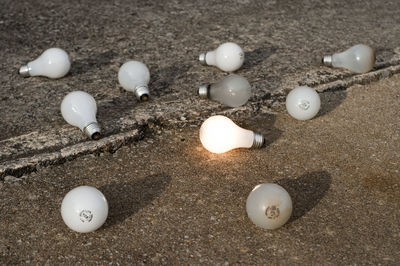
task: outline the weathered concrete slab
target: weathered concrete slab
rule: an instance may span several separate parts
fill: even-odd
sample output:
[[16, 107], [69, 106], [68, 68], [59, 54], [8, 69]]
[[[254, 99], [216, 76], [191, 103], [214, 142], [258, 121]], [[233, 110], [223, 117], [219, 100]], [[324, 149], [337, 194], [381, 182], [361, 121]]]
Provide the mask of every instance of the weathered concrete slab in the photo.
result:
[[[250, 111], [272, 106], [274, 102], [281, 102], [289, 89], [305, 83], [322, 91], [328, 89], [343, 89], [354, 83], [365, 83], [398, 72], [400, 28], [399, 7], [398, 1], [384, 1], [374, 0], [354, 2], [327, 1], [308, 1], [300, 3], [288, 1], [203, 1], [167, 2], [97, 1], [95, 5], [91, 3], [68, 1], [53, 1], [49, 3], [26, 1], [3, 1], [0, 13], [0, 94], [0, 161], [3, 169], [8, 169], [10, 162], [42, 153], [58, 151], [62, 148], [86, 141], [80, 132], [65, 124], [58, 109], [62, 99], [69, 91], [84, 90], [93, 95], [98, 103], [98, 118], [106, 137], [136, 129], [143, 130], [150, 121], [184, 121], [188, 123], [204, 118], [213, 112], [220, 112], [227, 109], [217, 104], [200, 100], [195, 92], [199, 85], [221, 79], [225, 74], [215, 68], [201, 66], [197, 60], [199, 53], [214, 49], [222, 42], [234, 41], [240, 44], [246, 52], [246, 63], [237, 73], [247, 78], [252, 84], [254, 95], [246, 107]], [[321, 67], [316, 63], [322, 55], [343, 50], [357, 43], [364, 43], [376, 48], [377, 63], [373, 73], [359, 76], [344, 71]], [[22, 78], [17, 75], [18, 67], [35, 58], [44, 50], [53, 46], [62, 47], [69, 52], [73, 62], [70, 74], [60, 80], [50, 80], [46, 78]], [[117, 81], [117, 73], [120, 65], [130, 59], [142, 60], [151, 70], [151, 102], [139, 104], [133, 95], [121, 89]], [[0, 174], [4, 177], [4, 170]]]
[[[85, 155], [60, 165], [40, 168], [17, 179], [7, 176], [5, 182], [0, 182], [0, 262], [7, 265], [14, 264], [165, 264], [169, 265], [186, 264], [228, 265], [233, 264], [256, 265], [274, 264], [295, 265], [398, 265], [400, 261], [400, 174], [399, 170], [400, 146], [400, 75], [364, 85], [355, 85], [340, 91], [329, 91], [321, 94], [323, 108], [317, 117], [309, 121], [296, 121], [286, 113], [259, 110], [257, 114], [228, 114], [239, 125], [263, 134], [268, 144], [262, 149], [241, 149], [217, 155], [203, 149], [198, 137], [198, 125], [183, 123], [183, 128], [154, 127], [142, 141], [129, 143], [116, 151]], [[69, 190], [80, 185], [90, 185], [99, 188], [108, 199], [110, 210], [106, 224], [97, 231], [87, 234], [74, 233], [63, 224], [60, 212], [61, 201]], [[245, 209], [246, 197], [256, 184], [275, 181], [289, 191], [294, 203], [293, 215], [288, 224], [275, 231], [268, 231], [255, 227], [247, 217]]]

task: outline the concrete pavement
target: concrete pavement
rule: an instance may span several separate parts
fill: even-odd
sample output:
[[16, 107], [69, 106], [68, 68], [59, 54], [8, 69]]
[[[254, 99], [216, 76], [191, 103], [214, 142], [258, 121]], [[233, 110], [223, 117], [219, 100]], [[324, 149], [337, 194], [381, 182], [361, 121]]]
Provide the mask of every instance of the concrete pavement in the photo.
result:
[[[57, 1], [50, 3], [26, 1], [5, 1], [0, 10], [0, 87], [2, 94], [0, 98], [0, 263], [5, 264], [106, 264], [319, 264], [367, 264], [398, 265], [400, 260], [399, 127], [400, 98], [399, 91], [400, 50], [399, 3], [395, 1], [291, 1], [163, 2], [99, 1], [94, 5], [85, 2]], [[198, 54], [215, 48], [224, 41], [237, 41], [246, 52], [246, 65], [236, 73], [250, 80], [254, 95], [244, 107], [230, 109], [211, 101], [200, 100], [195, 92], [199, 85], [221, 79], [225, 74], [215, 68], [201, 66], [197, 60]], [[110, 203], [110, 215], [104, 227], [91, 234], [76, 234], [63, 224], [59, 211], [63, 195], [78, 185], [92, 185], [103, 191]], [[268, 146], [259, 150], [237, 150], [220, 155], [213, 155], [203, 149], [198, 139], [198, 127], [209, 115], [218, 113], [226, 115], [242, 126], [264, 134]], [[277, 231], [265, 231], [254, 226], [246, 216], [245, 199], [255, 184], [275, 181], [288, 190], [294, 202], [294, 211], [290, 222]], [[98, 102], [98, 118], [105, 137], [97, 142], [86, 140], [82, 133], [63, 121], [59, 109], [62, 98], [72, 90], [84, 90], [92, 94]], [[62, 47], [70, 53], [73, 62], [70, 74], [59, 80], [40, 78], [22, 78], [17, 75], [18, 68], [51, 46]], [[376, 67], [368, 74], [355, 75], [346, 71], [319, 66], [316, 59], [325, 54], [341, 51], [357, 43], [365, 43], [375, 48], [377, 55]], [[117, 82], [118, 67], [128, 59], [141, 60], [149, 66], [151, 73], [151, 101], [139, 104], [132, 94], [122, 90]], [[320, 91], [322, 106], [321, 114], [311, 121], [301, 122], [290, 118], [282, 104], [288, 91], [299, 85], [308, 85]]]
[[[43, 3], [5, 1], [0, 12], [0, 54], [3, 59], [0, 63], [1, 102], [0, 149], [0, 179], [7, 175], [20, 176], [33, 170], [39, 165], [54, 164], [108, 147], [119, 147], [121, 142], [125, 143], [140, 138], [149, 123], [189, 123], [203, 119], [215, 112], [235, 112], [213, 102], [200, 100], [195, 92], [201, 84], [218, 81], [226, 74], [213, 67], [202, 67], [196, 59], [201, 52], [212, 50], [224, 41], [235, 41], [242, 46], [246, 54], [245, 65], [236, 73], [247, 78], [252, 85], [254, 95], [243, 110], [254, 113], [261, 108], [269, 108], [282, 101], [289, 90], [299, 85], [309, 85], [321, 91], [343, 89], [354, 83], [364, 84], [399, 72], [400, 33], [397, 1], [326, 1], [288, 2], [270, 1], [202, 2], [156, 2], [148, 3], [124, 1], [111, 2], [102, 0], [95, 5], [86, 2], [62, 1]], [[93, 95], [98, 102], [98, 118], [105, 137], [102, 144], [93, 148], [80, 131], [66, 124], [59, 111], [61, 100], [67, 93], [74, 90], [84, 90]], [[365, 75], [358, 75], [317, 65], [321, 56], [343, 50], [357, 43], [366, 43], [376, 50], [377, 62], [373, 72]], [[50, 80], [42, 77], [22, 78], [16, 73], [19, 67], [38, 56], [46, 49], [53, 46], [62, 47], [68, 51], [73, 62], [70, 74], [60, 80]], [[152, 97], [149, 103], [138, 103], [132, 94], [124, 91], [117, 83], [117, 73], [120, 66], [129, 59], [141, 60], [148, 65], [152, 74], [150, 86]], [[131, 137], [131, 130], [137, 130], [137, 136]], [[62, 149], [67, 149], [72, 152], [63, 153]]]
[[[399, 92], [400, 75], [364, 86], [355, 85], [344, 91], [322, 93], [323, 110], [319, 116], [309, 121], [297, 121], [285, 113], [260, 112], [254, 116], [230, 116], [238, 125], [265, 134], [267, 146], [259, 150], [241, 149], [218, 155], [207, 152], [199, 142], [197, 125], [172, 128], [153, 127], [142, 141], [124, 145], [114, 153], [89, 154], [60, 165], [45, 167], [16, 180], [10, 179], [0, 185], [0, 206], [1, 214], [0, 233], [1, 261], [5, 264], [95, 264], [244, 264], [337, 265], [346, 264], [377, 265], [397, 265], [400, 260], [400, 175], [399, 171], [400, 145], [399, 138], [400, 96]], [[61, 200], [69, 190], [80, 185], [91, 185], [101, 190], [109, 201], [110, 213], [105, 225], [96, 232], [85, 234], [75, 233], [65, 226], [60, 215]], [[265, 182], [275, 182], [287, 189], [293, 200], [294, 208], [292, 217], [286, 225], [274, 232], [255, 227], [247, 217], [245, 209], [246, 198], [254, 186]]]

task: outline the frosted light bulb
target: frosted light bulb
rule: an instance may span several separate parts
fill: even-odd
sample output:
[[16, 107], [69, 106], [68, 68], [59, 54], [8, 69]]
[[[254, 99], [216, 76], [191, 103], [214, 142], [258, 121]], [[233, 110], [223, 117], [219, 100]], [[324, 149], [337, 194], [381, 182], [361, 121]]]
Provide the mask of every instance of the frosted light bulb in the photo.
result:
[[70, 124], [74, 126], [78, 127], [90, 138], [96, 140], [100, 139], [100, 129], [98, 124], [96, 118], [97, 107], [95, 99], [89, 94], [85, 92], [81, 91], [74, 91], [65, 96], [61, 104], [61, 112], [64, 119]]
[[133, 92], [140, 101], [147, 101], [149, 96], [149, 90], [147, 86], [150, 80], [150, 73], [146, 65], [138, 61], [128, 61], [122, 65], [119, 71], [118, 75], [119, 83], [125, 90]]
[[205, 53], [200, 54], [199, 61], [204, 65], [216, 66], [222, 70], [226, 72], [232, 72], [238, 70], [242, 65], [244, 61], [244, 52], [240, 46], [232, 42], [228, 42], [219, 46], [216, 50]]
[[209, 151], [215, 153], [223, 153], [236, 148], [259, 148], [263, 146], [264, 140], [263, 136], [252, 131], [244, 129], [236, 125], [233, 121], [226, 117], [221, 115], [217, 115], [209, 118], [201, 124], [200, 133], [200, 139], [203, 146]]
[[292, 201], [288, 192], [279, 185], [271, 183], [264, 183], [256, 186], [249, 195], [246, 202], [246, 209], [248, 216], [253, 223], [260, 227], [273, 230], [278, 228], [285, 224], [290, 218], [292, 211]]
[[334, 54], [332, 55], [328, 55], [323, 57], [322, 61], [324, 65], [329, 66], [344, 68], [356, 73], [365, 73], [369, 71], [373, 68], [375, 61], [375, 54], [374, 50], [370, 47], [362, 44], [358, 44], [341, 53]]
[[20, 67], [19, 72], [22, 76], [26, 77], [31, 76], [45, 76], [54, 79], [60, 78], [66, 75], [70, 69], [71, 63], [68, 54], [63, 50], [59, 48], [50, 48], [45, 51], [35, 60], [30, 62], [26, 65]]
[[289, 114], [296, 119], [301, 120], [307, 120], [312, 118], [319, 112], [321, 103], [320, 98], [318, 94], [315, 90], [311, 88], [306, 86], [301, 86], [303, 87], [298, 87], [292, 90], [288, 95], [286, 99], [286, 107]]
[[203, 85], [198, 89], [198, 95], [203, 98], [208, 98], [217, 101], [226, 105], [230, 107], [237, 107], [245, 104], [248, 100], [251, 95], [251, 87], [248, 81], [244, 78], [238, 75], [231, 74], [215, 84]]
[[72, 230], [82, 233], [92, 232], [101, 227], [107, 219], [108, 211], [108, 204], [106, 199], [102, 193], [94, 187], [88, 186], [80, 186], [73, 189], [67, 193], [62, 202], [61, 211], [62, 218], [65, 224]]

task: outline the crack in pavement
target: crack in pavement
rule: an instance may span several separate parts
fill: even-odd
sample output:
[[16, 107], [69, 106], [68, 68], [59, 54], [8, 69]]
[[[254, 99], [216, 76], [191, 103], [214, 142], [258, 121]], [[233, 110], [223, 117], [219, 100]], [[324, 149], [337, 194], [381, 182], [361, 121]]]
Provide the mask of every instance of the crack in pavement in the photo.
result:
[[[206, 101], [193, 97], [183, 99], [175, 98], [173, 94], [169, 94], [151, 102], [140, 105], [129, 113], [116, 121], [104, 121], [102, 125], [114, 129], [108, 130], [106, 136], [98, 141], [87, 140], [79, 130], [66, 125], [59, 129], [54, 129], [44, 132], [37, 131], [0, 141], [0, 178], [1, 182], [8, 175], [19, 177], [34, 171], [39, 167], [50, 165], [59, 164], [86, 154], [106, 152], [114, 152], [122, 146], [145, 138], [146, 131], [151, 123], [161, 127], [192, 124], [200, 124], [203, 119], [211, 114], [236, 115], [253, 114], [261, 111], [269, 112], [275, 103], [282, 104], [288, 92], [296, 84], [283, 84], [282, 89], [272, 92], [266, 92], [262, 95], [257, 95], [244, 106], [232, 109], [211, 101]], [[365, 84], [385, 78], [400, 72], [400, 60], [393, 61], [376, 66], [374, 71], [364, 74], [344, 77], [341, 73], [338, 79], [324, 83], [323, 78], [319, 78], [321, 69], [298, 74], [297, 85], [306, 85], [314, 88], [321, 93], [332, 91], [346, 90], [350, 86], [357, 84]], [[172, 103], [175, 108], [169, 108]], [[300, 77], [306, 77], [303, 81]]]

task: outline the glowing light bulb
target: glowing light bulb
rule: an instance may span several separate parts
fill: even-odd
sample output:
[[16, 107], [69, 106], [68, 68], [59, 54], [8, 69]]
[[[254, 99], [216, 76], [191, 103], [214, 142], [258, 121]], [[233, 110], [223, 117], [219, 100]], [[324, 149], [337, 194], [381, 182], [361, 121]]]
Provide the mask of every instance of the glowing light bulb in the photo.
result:
[[329, 66], [344, 68], [356, 73], [365, 73], [369, 71], [373, 68], [375, 61], [375, 54], [374, 50], [370, 47], [362, 44], [358, 44], [341, 53], [334, 54], [332, 55], [328, 55], [323, 57], [322, 61], [324, 65]]
[[209, 151], [215, 153], [223, 153], [236, 148], [259, 148], [263, 146], [264, 140], [263, 136], [252, 131], [244, 129], [236, 125], [233, 121], [226, 117], [221, 115], [217, 115], [209, 118], [201, 124], [200, 133], [200, 139], [203, 146]]
[[106, 199], [102, 193], [94, 187], [88, 186], [80, 186], [73, 189], [67, 193], [62, 202], [61, 209], [61, 213], [64, 223], [71, 229], [78, 232], [85, 233], [94, 231], [101, 227], [107, 219], [108, 213], [108, 204]]
[[256, 186], [249, 195], [246, 202], [246, 209], [248, 216], [253, 223], [260, 227], [273, 230], [278, 228], [285, 224], [290, 218], [292, 211], [292, 201], [288, 192], [279, 185], [271, 183], [264, 183]]
[[293, 117], [299, 120], [307, 120], [312, 118], [319, 112], [321, 103], [320, 98], [318, 94], [315, 90], [311, 88], [306, 86], [301, 86], [303, 87], [298, 87], [292, 90], [288, 95], [286, 99], [286, 107], [289, 114]]
[[244, 78], [238, 75], [233, 74], [226, 77], [220, 81], [214, 84], [202, 85], [198, 90], [198, 95], [203, 98], [208, 98], [217, 101], [226, 105], [230, 107], [237, 107], [243, 105], [247, 102], [251, 95], [251, 86], [248, 81]]
[[66, 75], [70, 69], [71, 63], [68, 54], [63, 50], [59, 48], [50, 48], [45, 51], [35, 60], [30, 62], [26, 65], [20, 67], [19, 72], [22, 76], [26, 77], [31, 76], [45, 76], [54, 79], [60, 78]]
[[216, 50], [205, 53], [200, 54], [199, 59], [202, 65], [207, 65], [216, 66], [220, 69], [226, 72], [231, 72], [235, 71], [241, 67], [244, 61], [244, 52], [240, 46], [232, 42], [228, 42], [219, 46]]
[[92, 139], [97, 140], [100, 138], [100, 129], [97, 123], [96, 116], [97, 108], [95, 99], [89, 94], [85, 92], [81, 91], [74, 91], [65, 96], [61, 104], [61, 112], [63, 117], [68, 123], [72, 125], [80, 128], [86, 135]]
[[119, 71], [118, 75], [119, 83], [125, 90], [133, 92], [140, 101], [147, 101], [149, 96], [149, 90], [147, 86], [150, 80], [150, 73], [146, 65], [138, 61], [128, 61], [122, 65]]

